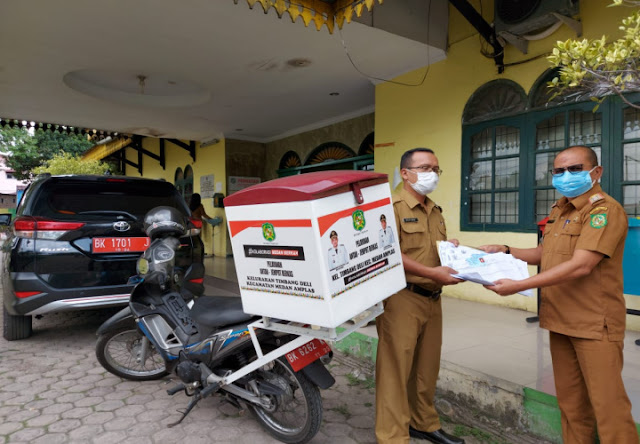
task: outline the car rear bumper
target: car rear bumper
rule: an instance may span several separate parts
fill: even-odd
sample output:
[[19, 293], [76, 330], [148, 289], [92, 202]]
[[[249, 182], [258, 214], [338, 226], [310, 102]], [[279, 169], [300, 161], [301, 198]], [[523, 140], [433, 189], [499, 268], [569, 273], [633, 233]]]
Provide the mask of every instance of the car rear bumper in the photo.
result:
[[[122, 305], [128, 303], [133, 285], [55, 289], [49, 286], [45, 282], [38, 278], [35, 273], [5, 273], [3, 281], [3, 293], [5, 306], [11, 315], [35, 315], [53, 312], [96, 308]], [[24, 292], [39, 292], [32, 296], [20, 298], [16, 296], [15, 291]]]
[[25, 314], [28, 315], [35, 315], [63, 311], [86, 309], [105, 307], [116, 306], [122, 305], [128, 303], [130, 298], [130, 294], [107, 295], [91, 297], [56, 300], [47, 304]]

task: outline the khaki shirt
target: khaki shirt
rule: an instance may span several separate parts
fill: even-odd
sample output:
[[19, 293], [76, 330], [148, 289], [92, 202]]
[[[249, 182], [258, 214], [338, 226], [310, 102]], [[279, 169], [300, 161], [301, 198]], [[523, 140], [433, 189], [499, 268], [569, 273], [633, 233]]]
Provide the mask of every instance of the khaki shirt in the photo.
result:
[[[442, 215], [442, 209], [426, 196], [425, 203], [421, 203], [412, 195], [403, 188], [400, 192], [393, 196], [394, 213], [398, 230], [398, 239], [402, 253], [422, 264], [431, 267], [441, 266], [437, 248], [436, 241], [447, 240], [445, 221]], [[423, 277], [410, 274], [405, 272], [407, 282], [417, 284], [429, 290], [439, 290], [442, 285]]]
[[610, 341], [621, 341], [624, 336], [626, 317], [625, 301], [623, 297], [623, 279], [622, 266], [624, 243], [628, 228], [627, 214], [619, 203], [602, 191], [598, 183], [590, 191], [570, 201], [566, 198], [561, 198], [553, 206], [543, 234], [541, 272], [571, 259], [576, 248], [605, 254], [603, 258], [589, 275], [541, 289], [540, 327], [569, 336], [591, 339], [602, 339], [606, 331]]

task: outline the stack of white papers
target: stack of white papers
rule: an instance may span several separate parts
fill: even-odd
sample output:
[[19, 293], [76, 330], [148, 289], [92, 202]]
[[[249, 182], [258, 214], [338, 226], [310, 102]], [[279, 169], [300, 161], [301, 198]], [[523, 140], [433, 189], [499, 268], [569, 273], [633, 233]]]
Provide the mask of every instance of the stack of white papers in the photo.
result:
[[[499, 279], [521, 280], [529, 277], [527, 266], [526, 262], [515, 258], [511, 254], [497, 253], [489, 253], [469, 247], [461, 246], [455, 247], [452, 243], [441, 240], [438, 244], [438, 251], [442, 265], [455, 269], [458, 273], [454, 277], [484, 285], [491, 285]], [[533, 297], [533, 292], [530, 288], [519, 293], [529, 297]]]

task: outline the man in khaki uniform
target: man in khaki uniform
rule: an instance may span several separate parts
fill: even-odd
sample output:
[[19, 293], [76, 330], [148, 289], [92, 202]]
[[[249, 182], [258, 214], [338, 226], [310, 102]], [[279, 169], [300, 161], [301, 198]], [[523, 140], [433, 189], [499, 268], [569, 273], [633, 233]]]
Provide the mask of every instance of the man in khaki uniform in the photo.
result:
[[424, 148], [418, 148], [405, 152], [400, 164], [404, 185], [400, 193], [393, 198], [394, 211], [406, 277], [408, 283], [407, 287], [384, 301], [384, 313], [375, 320], [379, 339], [376, 364], [376, 436], [379, 444], [408, 444], [410, 436], [441, 444], [461, 444], [465, 441], [442, 431], [434, 403], [435, 390], [440, 364], [440, 356], [442, 337], [442, 315], [440, 297], [442, 285], [455, 284], [461, 281], [449, 275], [456, 271], [440, 264], [435, 241], [446, 240], [446, 230], [441, 208], [425, 195], [435, 190], [441, 172], [437, 159], [432, 150]]
[[561, 412], [564, 444], [595, 443], [596, 427], [602, 444], [638, 444], [638, 436], [631, 412], [631, 405], [622, 382], [623, 352], [626, 312], [623, 289], [622, 259], [628, 224], [626, 213], [619, 203], [605, 193], [597, 182], [602, 174], [595, 152], [587, 147], [578, 146], [565, 149], [556, 156], [552, 170], [554, 187], [565, 196], [554, 204], [544, 231], [542, 244], [532, 249], [519, 249], [498, 245], [482, 246], [483, 250], [490, 252], [504, 251], [529, 263], [541, 265], [541, 273], [522, 281], [500, 280], [488, 288], [503, 296], [531, 288], [542, 288], [539, 316], [541, 327], [550, 330], [550, 344], [558, 402]]

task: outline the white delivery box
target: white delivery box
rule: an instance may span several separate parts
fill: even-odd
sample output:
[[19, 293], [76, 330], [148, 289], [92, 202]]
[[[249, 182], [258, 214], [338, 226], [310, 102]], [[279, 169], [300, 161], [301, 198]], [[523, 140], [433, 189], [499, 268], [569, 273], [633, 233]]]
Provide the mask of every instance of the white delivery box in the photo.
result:
[[333, 328], [358, 315], [406, 286], [387, 174], [359, 171], [323, 171], [276, 179], [241, 190], [224, 199], [227, 220], [244, 311], [251, 314]]

